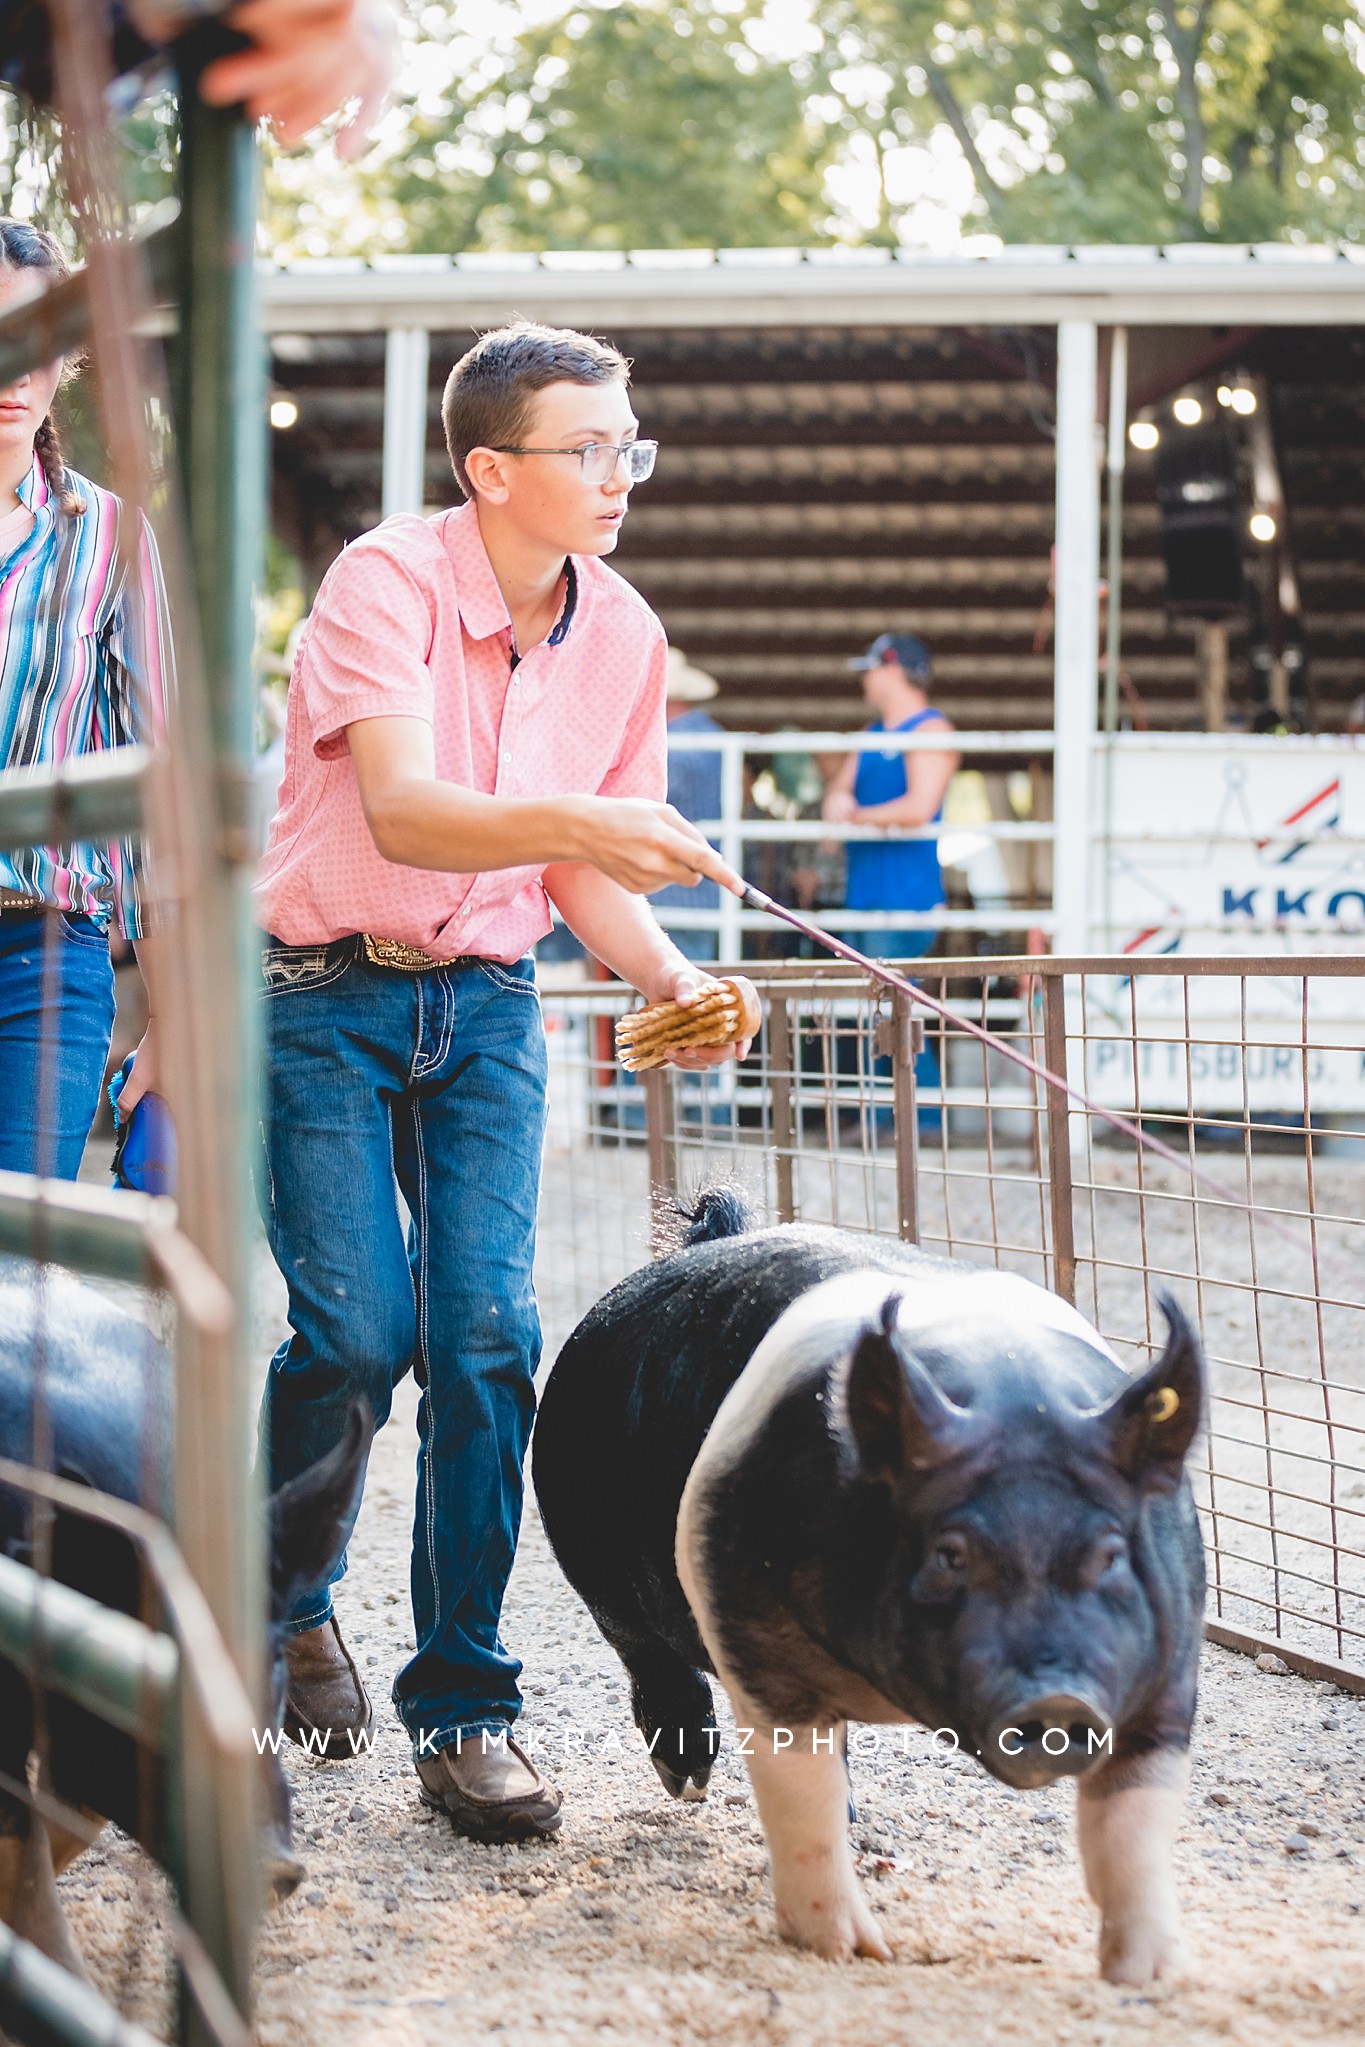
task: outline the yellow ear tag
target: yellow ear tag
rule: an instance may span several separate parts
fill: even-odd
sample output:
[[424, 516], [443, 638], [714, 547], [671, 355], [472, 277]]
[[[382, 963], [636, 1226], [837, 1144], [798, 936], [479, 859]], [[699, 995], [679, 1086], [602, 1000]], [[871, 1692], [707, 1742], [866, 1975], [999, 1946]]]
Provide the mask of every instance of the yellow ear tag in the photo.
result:
[[1157, 1425], [1170, 1419], [1178, 1409], [1181, 1401], [1178, 1394], [1170, 1385], [1159, 1389], [1150, 1396], [1146, 1404], [1150, 1420]]

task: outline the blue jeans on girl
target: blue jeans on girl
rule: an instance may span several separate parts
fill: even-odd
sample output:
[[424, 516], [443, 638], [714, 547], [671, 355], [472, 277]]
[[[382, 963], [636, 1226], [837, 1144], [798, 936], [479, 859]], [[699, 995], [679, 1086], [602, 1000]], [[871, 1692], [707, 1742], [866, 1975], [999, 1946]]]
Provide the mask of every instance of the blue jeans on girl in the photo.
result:
[[[0, 1169], [74, 1180], [99, 1103], [114, 1021], [114, 981], [106, 932], [90, 918], [52, 912], [0, 915], [0, 1069], [5, 1081], [0, 1108]], [[46, 978], [48, 945], [52, 947], [50, 978]]]
[[[291, 1336], [273, 1356], [260, 1423], [274, 1489], [339, 1442], [350, 1402], [367, 1399], [378, 1427], [389, 1417], [393, 1389], [411, 1367], [419, 1382], [417, 1491], [411, 1570], [416, 1653], [395, 1679], [394, 1704], [410, 1736], [428, 1754], [464, 1736], [505, 1728], [520, 1713], [519, 1664], [499, 1639], [501, 1604], [517, 1544], [540, 1336], [532, 1279], [547, 1064], [532, 960], [509, 966], [473, 958], [418, 975], [374, 966], [350, 939], [301, 948], [268, 941], [265, 951], [267, 1165], [263, 1208], [272, 1250], [288, 1285]], [[298, 1599], [286, 1625], [295, 1633], [320, 1625], [332, 1613], [331, 1584], [317, 1584]], [[396, 1198], [400, 1190], [411, 1220], [405, 1231]]]

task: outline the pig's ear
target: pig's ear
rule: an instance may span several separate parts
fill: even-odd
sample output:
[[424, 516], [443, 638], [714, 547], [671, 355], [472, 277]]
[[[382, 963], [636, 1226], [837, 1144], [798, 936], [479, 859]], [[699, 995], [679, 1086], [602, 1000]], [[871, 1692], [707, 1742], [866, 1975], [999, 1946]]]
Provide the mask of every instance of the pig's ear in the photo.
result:
[[345, 1434], [333, 1450], [271, 1495], [270, 1510], [272, 1607], [276, 1619], [286, 1610], [293, 1595], [301, 1589], [323, 1584], [339, 1556], [355, 1520], [374, 1428], [373, 1417], [366, 1403], [355, 1401], [349, 1411]]
[[902, 1296], [893, 1293], [883, 1304], [879, 1325], [862, 1332], [851, 1355], [844, 1390], [844, 1413], [856, 1452], [859, 1475], [875, 1482], [894, 1482], [908, 1469], [923, 1470], [944, 1462], [964, 1447], [970, 1428], [970, 1414], [948, 1399], [927, 1371], [901, 1343], [895, 1326]]
[[1093, 1417], [1108, 1434], [1111, 1459], [1125, 1475], [1155, 1490], [1172, 1491], [1180, 1481], [1184, 1460], [1204, 1416], [1205, 1376], [1201, 1343], [1189, 1320], [1170, 1295], [1157, 1297], [1168, 1325], [1168, 1338], [1164, 1354]]

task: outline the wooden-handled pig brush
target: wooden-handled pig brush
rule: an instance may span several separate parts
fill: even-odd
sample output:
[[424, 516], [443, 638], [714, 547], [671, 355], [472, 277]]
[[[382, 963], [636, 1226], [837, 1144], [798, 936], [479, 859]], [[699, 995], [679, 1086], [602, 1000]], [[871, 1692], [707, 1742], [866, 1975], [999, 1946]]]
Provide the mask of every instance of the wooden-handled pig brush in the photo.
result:
[[679, 1050], [721, 1046], [756, 1036], [761, 1025], [761, 1010], [757, 995], [746, 979], [738, 978], [709, 981], [693, 1003], [685, 1005], [674, 1001], [658, 1002], [619, 1018], [616, 1027], [616, 1052], [621, 1065], [630, 1072], [640, 1072], [666, 1063]]

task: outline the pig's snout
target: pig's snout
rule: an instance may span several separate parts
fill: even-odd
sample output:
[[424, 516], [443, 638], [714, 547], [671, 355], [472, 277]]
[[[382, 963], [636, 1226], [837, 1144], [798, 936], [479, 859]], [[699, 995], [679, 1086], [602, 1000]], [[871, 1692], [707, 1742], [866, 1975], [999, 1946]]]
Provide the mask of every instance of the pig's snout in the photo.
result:
[[1075, 1694], [1058, 1692], [1026, 1699], [998, 1717], [989, 1730], [981, 1759], [993, 1774], [1018, 1789], [1038, 1789], [1064, 1776], [1081, 1775], [1113, 1753], [1113, 1727], [1091, 1702]]

